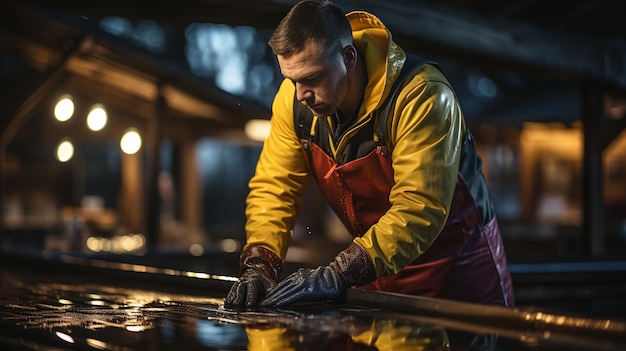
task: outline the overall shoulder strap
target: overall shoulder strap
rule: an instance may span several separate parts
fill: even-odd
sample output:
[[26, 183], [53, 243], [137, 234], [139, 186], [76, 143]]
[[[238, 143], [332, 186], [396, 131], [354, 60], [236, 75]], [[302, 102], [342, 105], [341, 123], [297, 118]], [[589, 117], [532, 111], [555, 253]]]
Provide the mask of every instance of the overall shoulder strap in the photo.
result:
[[313, 113], [307, 108], [299, 102], [294, 94], [293, 112], [294, 116], [294, 124], [296, 133], [301, 142], [306, 141], [310, 142], [311, 137], [310, 132], [311, 127], [313, 118]]

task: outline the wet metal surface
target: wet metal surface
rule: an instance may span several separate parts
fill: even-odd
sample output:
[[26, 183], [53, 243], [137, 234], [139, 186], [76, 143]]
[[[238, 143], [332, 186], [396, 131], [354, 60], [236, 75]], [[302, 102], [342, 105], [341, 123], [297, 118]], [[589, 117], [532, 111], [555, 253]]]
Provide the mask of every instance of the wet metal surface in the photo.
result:
[[[530, 312], [491, 310], [477, 306], [464, 310], [453, 303], [406, 299], [402, 296], [386, 295], [354, 290], [349, 296], [350, 305], [326, 304], [305, 304], [286, 309], [233, 310], [223, 307], [223, 298], [232, 282], [232, 277], [222, 277], [181, 271], [156, 269], [139, 265], [123, 265], [93, 261], [24, 259], [2, 256], [0, 270], [0, 350], [469, 350], [471, 341], [491, 340], [485, 337], [475, 339], [476, 335], [500, 334], [494, 350], [621, 350], [625, 344], [621, 322], [593, 320], [555, 315], [539, 311]], [[592, 323], [609, 323], [604, 329]], [[560, 324], [570, 325], [569, 329], [555, 327]]]

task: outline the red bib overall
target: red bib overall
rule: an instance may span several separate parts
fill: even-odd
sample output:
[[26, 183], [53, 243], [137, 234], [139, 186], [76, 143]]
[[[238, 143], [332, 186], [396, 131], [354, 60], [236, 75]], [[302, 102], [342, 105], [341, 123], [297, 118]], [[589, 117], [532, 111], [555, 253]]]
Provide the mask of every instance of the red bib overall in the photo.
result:
[[[463, 177], [459, 174], [448, 219], [443, 230], [426, 252], [396, 274], [380, 278], [364, 287], [373, 289], [407, 294], [509, 306], [514, 306], [512, 283], [497, 222], [495, 217], [486, 225], [482, 224], [476, 205]], [[303, 150], [309, 169], [332, 208], [353, 236], [362, 236], [390, 207], [388, 196], [394, 183], [391, 162], [386, 147], [378, 146], [368, 155], [338, 166], [336, 162], [314, 143], [303, 140]]]

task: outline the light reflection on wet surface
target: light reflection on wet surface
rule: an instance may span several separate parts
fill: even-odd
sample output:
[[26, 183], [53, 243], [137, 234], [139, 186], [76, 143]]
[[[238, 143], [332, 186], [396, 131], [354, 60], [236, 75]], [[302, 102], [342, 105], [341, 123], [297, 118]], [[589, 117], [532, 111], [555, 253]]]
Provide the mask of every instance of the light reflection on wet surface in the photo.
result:
[[[328, 304], [305, 304], [286, 309], [233, 310], [223, 307], [224, 286], [218, 289], [207, 283], [207, 289], [187, 289], [165, 279], [169, 276], [155, 271], [153, 275], [130, 267], [131, 275], [100, 276], [102, 271], [69, 270], [67, 266], [55, 266], [46, 270], [36, 265], [34, 270], [15, 269], [11, 266], [0, 267], [0, 350], [468, 350], [476, 332], [489, 333], [489, 329], [467, 329], [461, 317], [455, 321], [447, 321], [414, 313], [409, 316], [387, 310], [370, 307]], [[586, 344], [577, 341], [566, 344], [555, 343], [555, 338], [547, 328], [543, 334], [535, 331], [521, 330], [498, 340], [494, 350], [613, 350], [612, 345]], [[526, 314], [538, 322], [548, 322], [552, 315], [535, 312]], [[193, 279], [178, 271], [175, 275], [187, 280]], [[137, 276], [150, 281], [137, 283]]]
[[[69, 284], [50, 282], [29, 283], [22, 277], [4, 274], [0, 310], [2, 316], [0, 345], [4, 349], [67, 349], [134, 350], [152, 349], [159, 350], [167, 349], [280, 350], [321, 350], [356, 343], [375, 345], [382, 342], [389, 346], [395, 343], [394, 349], [447, 350], [446, 332], [440, 327], [412, 322], [403, 322], [391, 319], [369, 317], [367, 309], [351, 309], [346, 306], [315, 305], [303, 306], [295, 310], [256, 310], [238, 311], [224, 308], [222, 298], [203, 297], [89, 284]], [[377, 340], [380, 335], [394, 340]]]

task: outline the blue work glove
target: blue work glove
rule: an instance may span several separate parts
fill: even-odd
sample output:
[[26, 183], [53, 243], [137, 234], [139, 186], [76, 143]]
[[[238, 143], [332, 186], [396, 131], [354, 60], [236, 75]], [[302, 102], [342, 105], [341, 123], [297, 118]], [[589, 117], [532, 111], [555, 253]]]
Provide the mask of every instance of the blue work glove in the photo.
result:
[[260, 306], [283, 306], [292, 304], [299, 301], [305, 301], [318, 300], [323, 301], [341, 299], [348, 287], [363, 285], [376, 279], [376, 273], [373, 265], [367, 253], [359, 246], [353, 243], [348, 248], [344, 250], [327, 266], [323, 266], [313, 269], [300, 269], [290, 275], [269, 291], [266, 297], [260, 302]]
[[265, 296], [267, 291], [275, 287], [282, 271], [282, 262], [280, 258], [268, 249], [260, 246], [255, 246], [246, 250], [241, 254], [240, 259], [241, 274], [239, 279], [231, 288], [224, 302], [228, 306], [235, 306], [239, 307], [255, 305], [259, 300]]

